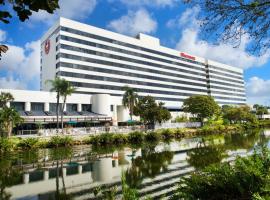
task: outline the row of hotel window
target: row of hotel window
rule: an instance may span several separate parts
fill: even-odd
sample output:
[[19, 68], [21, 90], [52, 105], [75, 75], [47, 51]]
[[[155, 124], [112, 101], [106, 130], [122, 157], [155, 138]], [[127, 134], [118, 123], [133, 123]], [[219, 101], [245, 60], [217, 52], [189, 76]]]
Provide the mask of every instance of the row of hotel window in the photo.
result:
[[[18, 111], [25, 111], [25, 102], [12, 102], [10, 103], [10, 107], [11, 107]], [[31, 103], [31, 111], [43, 111], [45, 110], [45, 106], [44, 103], [32, 102]], [[66, 111], [69, 112], [77, 112], [78, 110], [78, 105], [76, 104], [66, 104]], [[91, 109], [92, 105], [90, 104], [82, 104], [82, 111], [86, 111], [91, 112], [92, 108]], [[52, 112], [56, 112], [57, 108], [56, 103], [49, 103], [49, 111]], [[60, 102], [59, 109], [59, 111], [62, 105]]]
[[[200, 67], [172, 61], [143, 54], [126, 50], [113, 47], [105, 45], [87, 41], [79, 39], [61, 35], [60, 37], [63, 41], [64, 40], [76, 43], [82, 44], [93, 47], [102, 48], [100, 49], [110, 50], [110, 51], [123, 53], [128, 55], [132, 55], [142, 58], [140, 57], [158, 61], [167, 63], [169, 64], [181, 66], [187, 68], [187, 70], [183, 69], [171, 68], [178, 71], [179, 71], [200, 75], [204, 75], [204, 73], [199, 73], [191, 71], [189, 70], [192, 69], [198, 70], [205, 73], [205, 69]], [[242, 76], [242, 73], [222, 68], [218, 68], [214, 66], [210, 65], [207, 67], [214, 69], [232, 73], [237, 74], [239, 75], [237, 76], [235, 76], [231, 74], [227, 74], [220, 72], [209, 70], [213, 73], [225, 76], [229, 76], [234, 78], [241, 79], [239, 76]], [[65, 45], [61, 44], [61, 49], [62, 48], [67, 48], [68, 45]], [[86, 52], [82, 51], [85, 49], [81, 48], [81, 52], [87, 53], [87, 50]], [[57, 45], [56, 50], [58, 50], [60, 46], [60, 45]], [[73, 50], [78, 51], [74, 47]], [[172, 67], [165, 67], [169, 69]]]
[[[110, 53], [99, 52], [92, 50], [76, 47], [71, 46], [67, 45], [61, 45], [61, 48], [78, 52], [86, 53], [87, 54], [96, 55], [109, 58], [131, 62], [138, 64], [143, 64], [148, 66], [152, 66], [156, 68], [170, 69], [176, 71], [183, 72], [183, 69], [181, 69], [173, 67], [166, 66], [158, 64], [131, 58], [116, 55], [108, 54]], [[237, 77], [238, 80], [229, 79], [211, 75], [212, 78], [215, 78], [227, 81], [243, 84], [244, 83], [241, 77]], [[185, 70], [185, 72], [199, 76], [204, 77], [206, 76], [206, 73], [193, 72], [188, 70]], [[189, 76], [186, 76], [186, 78], [191, 79], [197, 79], [197, 78]], [[164, 73], [161, 71], [159, 71], [159, 73]], [[202, 79], [202, 80], [204, 79], [200, 78], [198, 79]]]
[[[152, 76], [143, 74], [140, 74], [122, 71], [107, 69], [95, 67], [88, 65], [89, 66], [71, 63], [62, 62], [58, 62], [56, 65], [56, 68], [62, 67], [76, 69], [91, 71], [106, 73], [111, 75], [114, 74], [126, 76], [131, 77], [146, 78], [144, 79], [158, 80], [166, 82], [183, 84], [195, 86], [204, 87], [206, 88], [207, 86], [206, 84], [193, 82], [188, 82], [183, 80], [179, 80], [166, 78], [156, 76]], [[229, 92], [240, 92], [244, 93], [245, 91], [242, 86], [242, 89], [228, 88], [227, 87], [211, 86], [211, 88], [216, 89], [220, 89], [225, 90]], [[232, 84], [227, 84], [227, 86], [229, 85], [237, 87], [236, 85]], [[211, 83], [216, 83], [213, 81], [211, 81]], [[155, 74], [154, 72], [153, 75]]]
[[[158, 88], [151, 90], [153, 89], [136, 89], [141, 92], [151, 93], [164, 94], [168, 94], [182, 96], [189, 96], [192, 94], [188, 93], [180, 92], [174, 91], [176, 92], [164, 91], [158, 89], [160, 88], [164, 88], [180, 90], [202, 92], [206, 94], [208, 92], [207, 88], [203, 89], [192, 88], [188, 87], [179, 86], [169, 85], [154, 83], [143, 81], [130, 80], [117, 78], [108, 77], [92, 75], [84, 74], [80, 74], [72, 72], [65, 72], [61, 71], [56, 74], [59, 76], [70, 77], [86, 79], [93, 80], [97, 80], [101, 81], [110, 82], [120, 83], [138, 85], [143, 86], [158, 87]], [[231, 96], [235, 96], [244, 97], [246, 96], [243, 94], [231, 93], [226, 93], [224, 92], [223, 94]]]
[[[82, 31], [77, 30], [67, 27], [60, 26], [60, 30], [63, 31], [91, 38], [115, 44], [122, 46], [147, 52], [172, 58], [199, 65], [204, 65], [204, 63], [199, 62], [181, 57], [170, 54], [169, 54], [155, 50], [139, 46], [128, 43], [123, 42], [121, 41], [108, 38], [102, 36], [89, 33]], [[60, 38], [56, 38], [56, 42], [58, 39]]]
[[[137, 67], [129, 65], [119, 64], [113, 63], [109, 63], [111, 64], [110, 67], [113, 66], [129, 69], [133, 69], [141, 71], [149, 72], [153, 74], [159, 74], [171, 76], [175, 77], [180, 78], [190, 79], [192, 82], [193, 83], [187, 82], [186, 83], [194, 85], [203, 86], [201, 85], [197, 85], [201, 83], [194, 83], [194, 80], [199, 81], [205, 82], [206, 84], [206, 75], [205, 78], [199, 78], [191, 76], [181, 75], [173, 73], [155, 70], [144, 68]], [[94, 59], [90, 58], [63, 53], [58, 53], [56, 56], [57, 59], [61, 57], [61, 58], [65, 58], [82, 61], [88, 62], [92, 64], [93, 63], [106, 63], [107, 65], [107, 61], [94, 61]], [[212, 76], [211, 77], [211, 78], [215, 78], [221, 80], [225, 80], [231, 82], [236, 82], [242, 85], [230, 84], [232, 83], [216, 82], [219, 84], [229, 86], [237, 87], [243, 89], [243, 81], [234, 81], [230, 79], [223, 78]], [[157, 80], [161, 79], [163, 78], [157, 77], [154, 78]], [[60, 65], [61, 64], [56, 64], [57, 69]], [[135, 76], [141, 76], [139, 75], [135, 74], [137, 75]], [[76, 66], [79, 67], [80, 69], [80, 66]]]

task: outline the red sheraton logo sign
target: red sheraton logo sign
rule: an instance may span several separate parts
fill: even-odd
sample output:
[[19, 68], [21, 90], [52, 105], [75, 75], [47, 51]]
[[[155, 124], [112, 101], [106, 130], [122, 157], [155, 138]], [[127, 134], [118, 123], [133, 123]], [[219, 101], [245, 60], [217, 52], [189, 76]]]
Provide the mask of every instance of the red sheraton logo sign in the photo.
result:
[[188, 59], [195, 60], [197, 59], [193, 56], [188, 55], [184, 53], [180, 53], [180, 56]]
[[45, 53], [48, 54], [50, 50], [50, 40], [49, 39], [45, 41], [44, 50], [45, 48]]

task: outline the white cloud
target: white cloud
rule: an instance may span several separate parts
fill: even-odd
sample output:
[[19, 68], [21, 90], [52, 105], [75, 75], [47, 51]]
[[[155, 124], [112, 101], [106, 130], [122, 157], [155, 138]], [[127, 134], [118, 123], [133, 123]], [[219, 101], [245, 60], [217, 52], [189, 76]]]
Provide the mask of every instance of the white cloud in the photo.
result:
[[247, 53], [246, 48], [250, 43], [247, 37], [243, 37], [242, 42], [239, 48], [234, 48], [234, 45], [222, 43], [218, 45], [214, 45], [206, 41], [200, 39], [199, 36], [201, 30], [199, 24], [201, 23], [197, 19], [200, 10], [198, 7], [194, 7], [194, 8], [186, 10], [182, 15], [175, 19], [172, 19], [167, 22], [167, 27], [172, 28], [178, 27], [182, 29], [181, 36], [176, 46], [177, 49], [192, 54], [210, 59], [227, 64], [241, 68], [246, 69], [250, 67], [254, 67], [263, 65], [267, 62], [270, 56], [270, 51], [265, 54], [261, 56], [252, 56]]
[[93, 11], [95, 9], [97, 2], [96, 0], [59, 0], [59, 5], [60, 9], [55, 12], [54, 14], [50, 14], [44, 11], [36, 12], [30, 17], [30, 21], [37, 22], [43, 22], [50, 25], [54, 23], [59, 16], [66, 17], [66, 18], [79, 20], [87, 18]]
[[6, 40], [7, 34], [6, 32], [0, 29], [0, 42], [2, 42]]
[[[1, 87], [4, 88], [13, 86], [16, 88], [18, 88], [18, 85], [22, 85], [19, 88], [26, 87], [37, 88], [39, 87], [40, 65], [40, 41], [33, 41], [28, 43], [23, 47], [8, 45], [9, 49], [7, 53], [3, 54], [1, 62], [0, 71], [7, 72], [8, 74], [8, 78], [1, 78]], [[35, 85], [29, 85], [33, 83]]]
[[[139, 7], [145, 6], [158, 7], [171, 7], [182, 1], [180, 0], [120, 0], [122, 3], [128, 6]], [[109, 0], [109, 2], [114, 2], [117, 0]]]
[[14, 80], [12, 76], [8, 77], [0, 77], [0, 88], [7, 89], [25, 89], [26, 87], [25, 83], [24, 83], [17, 79], [18, 80]]
[[136, 11], [128, 11], [128, 14], [123, 16], [118, 19], [114, 20], [109, 23], [108, 28], [109, 28], [119, 33], [130, 35], [134, 36], [135, 35], [139, 33], [152, 33], [156, 31], [157, 27], [157, 23], [145, 9], [140, 9], [135, 12]]
[[253, 103], [251, 104], [257, 103], [261, 104], [270, 105], [270, 80], [264, 80], [258, 77], [253, 77], [249, 79], [246, 84], [246, 90], [248, 98], [248, 103]]

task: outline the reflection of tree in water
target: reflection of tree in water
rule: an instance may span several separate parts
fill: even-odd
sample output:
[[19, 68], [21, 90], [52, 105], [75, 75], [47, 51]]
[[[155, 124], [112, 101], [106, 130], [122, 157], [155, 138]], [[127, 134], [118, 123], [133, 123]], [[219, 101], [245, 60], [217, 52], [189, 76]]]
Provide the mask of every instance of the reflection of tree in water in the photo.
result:
[[[71, 200], [72, 198], [71, 196], [67, 194], [65, 184], [65, 180], [63, 174], [63, 161], [69, 159], [71, 159], [73, 155], [73, 149], [71, 148], [58, 148], [56, 149], [52, 149], [50, 152], [50, 159], [56, 161], [56, 189], [54, 198], [50, 198], [50, 199], [61, 200]], [[59, 179], [61, 175], [62, 185], [62, 192], [60, 189], [60, 181]]]
[[12, 195], [6, 191], [6, 187], [9, 187], [21, 181], [21, 176], [22, 172], [20, 169], [12, 167], [12, 161], [8, 159], [5, 159], [9, 156], [7, 155], [2, 155], [6, 158], [4, 159], [3, 160], [0, 156], [0, 199], [3, 200], [10, 200]]
[[167, 170], [168, 165], [170, 164], [172, 159], [174, 155], [174, 152], [167, 151], [159, 152], [155, 152], [155, 147], [150, 147], [152, 148], [145, 148], [140, 151], [142, 151], [142, 155], [133, 159], [132, 158], [132, 163], [130, 168], [125, 172], [127, 184], [132, 188], [137, 188], [142, 183], [143, 179], [148, 177], [153, 178], [159, 174], [160, 173]]
[[252, 130], [254, 131], [250, 131], [244, 134], [233, 134], [225, 135], [225, 145], [226, 149], [231, 150], [243, 149], [247, 149], [248, 150], [253, 148], [256, 142], [260, 141], [260, 132], [257, 130]]
[[225, 158], [227, 156], [225, 152], [225, 149], [223, 145], [207, 145], [204, 143], [203, 143], [197, 147], [198, 148], [193, 149], [187, 153], [188, 157], [187, 161], [188, 161], [189, 164], [197, 169], [202, 169], [210, 165], [211, 164], [220, 163], [224, 157]]

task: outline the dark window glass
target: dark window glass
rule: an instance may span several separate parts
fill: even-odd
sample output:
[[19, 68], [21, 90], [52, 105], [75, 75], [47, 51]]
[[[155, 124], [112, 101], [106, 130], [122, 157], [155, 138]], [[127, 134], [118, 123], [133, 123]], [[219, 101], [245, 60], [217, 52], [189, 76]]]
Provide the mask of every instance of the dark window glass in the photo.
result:
[[31, 103], [31, 111], [44, 111], [44, 103]]
[[66, 104], [66, 111], [68, 112], [72, 112], [77, 111], [77, 104]]
[[235, 74], [244, 75], [242, 73], [230, 70], [223, 68], [217, 67], [210, 65], [208, 65], [209, 69], [211, 69], [211, 68], [226, 72], [230, 72]]
[[227, 81], [231, 82], [236, 83], [244, 84], [244, 81], [243, 80], [239, 81], [225, 78], [224, 77], [220, 77], [212, 75], [208, 76], [211, 78], [215, 78], [215, 79]]
[[92, 104], [82, 104], [82, 111], [86, 111], [91, 112], [92, 110]]
[[110, 107], [112, 113], [114, 110], [114, 106], [112, 105]]
[[10, 107], [13, 108], [18, 111], [25, 111], [25, 102], [10, 102]]
[[[57, 104], [55, 103], [50, 103], [49, 106], [49, 111], [52, 112], [56, 112]], [[62, 104], [60, 102], [59, 106], [59, 110], [60, 112], [62, 108]]]
[[217, 87], [215, 86], [211, 86], [211, 83], [219, 84], [220, 86], [225, 85], [226, 86], [230, 86], [242, 89], [243, 91], [244, 87], [245, 86], [235, 85], [237, 84], [226, 83], [218, 81], [211, 80], [210, 83], [210, 87]]

